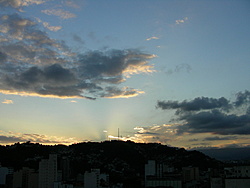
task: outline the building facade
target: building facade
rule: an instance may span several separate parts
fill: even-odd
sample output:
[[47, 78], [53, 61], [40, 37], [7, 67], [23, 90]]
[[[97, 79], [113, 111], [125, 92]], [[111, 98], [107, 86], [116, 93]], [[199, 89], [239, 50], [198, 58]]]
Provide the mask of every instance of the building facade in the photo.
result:
[[55, 154], [50, 154], [49, 157], [49, 159], [42, 159], [39, 164], [39, 188], [53, 188], [54, 186], [54, 182], [58, 181], [57, 164], [57, 155]]

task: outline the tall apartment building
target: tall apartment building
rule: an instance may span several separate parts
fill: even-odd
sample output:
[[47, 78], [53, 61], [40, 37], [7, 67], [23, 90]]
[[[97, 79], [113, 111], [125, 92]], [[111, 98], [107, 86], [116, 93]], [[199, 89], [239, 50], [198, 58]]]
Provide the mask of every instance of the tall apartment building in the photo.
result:
[[145, 178], [148, 176], [156, 176], [156, 162], [153, 160], [148, 160], [148, 162], [149, 163], [145, 164]]
[[5, 185], [6, 181], [6, 179], [7, 175], [12, 174], [13, 174], [13, 169], [11, 168], [6, 167], [2, 167], [0, 163], [0, 186]]
[[102, 174], [100, 173], [100, 169], [91, 169], [91, 172], [85, 172], [84, 177], [84, 188], [98, 188], [107, 187], [109, 182], [109, 176], [106, 174]]
[[39, 164], [39, 188], [53, 188], [54, 186], [54, 182], [58, 181], [57, 164], [57, 155], [55, 154], [50, 154], [49, 157], [49, 159], [42, 159]]
[[13, 177], [13, 188], [21, 188], [19, 187], [26, 188], [37, 188], [38, 186], [38, 173], [36, 173], [34, 169], [26, 168], [28, 167], [23, 167], [21, 170], [14, 172]]

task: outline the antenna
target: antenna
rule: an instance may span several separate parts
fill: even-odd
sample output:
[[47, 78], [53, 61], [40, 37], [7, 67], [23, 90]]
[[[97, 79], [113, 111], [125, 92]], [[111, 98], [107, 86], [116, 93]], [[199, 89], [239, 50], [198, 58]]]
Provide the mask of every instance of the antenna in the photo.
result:
[[118, 141], [119, 139], [119, 127], [118, 129]]

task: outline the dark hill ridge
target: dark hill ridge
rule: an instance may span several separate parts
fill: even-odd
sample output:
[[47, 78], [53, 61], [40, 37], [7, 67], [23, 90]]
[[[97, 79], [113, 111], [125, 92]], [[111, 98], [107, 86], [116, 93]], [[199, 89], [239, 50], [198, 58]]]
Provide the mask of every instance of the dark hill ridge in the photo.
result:
[[224, 160], [222, 161], [233, 160], [250, 160], [250, 147], [243, 147], [239, 148], [215, 148], [201, 149], [197, 149], [201, 152], [205, 154], [218, 160]]
[[129, 141], [106, 141], [102, 142], [86, 142], [75, 144], [69, 146], [59, 145], [50, 146], [27, 142], [22, 144], [18, 143], [8, 146], [0, 146], [0, 161], [3, 166], [7, 166], [14, 167], [14, 169], [19, 169], [24, 166], [30, 167], [38, 170], [39, 161], [43, 158], [48, 158], [48, 155], [52, 153], [57, 154], [61, 157], [65, 157], [69, 158], [73, 174], [81, 173], [92, 168], [100, 168], [103, 172], [118, 171], [127, 171], [140, 174], [144, 172], [144, 166], [148, 160], [154, 160], [159, 163], [164, 163], [179, 169], [179, 168], [187, 166], [193, 166], [198, 167], [201, 169], [206, 169], [210, 167], [215, 167], [221, 164], [220, 162], [207, 156], [199, 151], [188, 151], [182, 148], [169, 147], [169, 146], [156, 143], [136, 143]]

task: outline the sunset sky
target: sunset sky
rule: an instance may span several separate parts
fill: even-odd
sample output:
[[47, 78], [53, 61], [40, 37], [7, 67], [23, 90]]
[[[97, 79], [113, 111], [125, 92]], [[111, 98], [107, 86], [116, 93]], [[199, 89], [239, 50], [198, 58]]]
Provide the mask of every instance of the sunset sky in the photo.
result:
[[202, 0], [100, 0], [0, 0], [0, 144], [4, 145], [28, 141], [46, 144], [68, 144], [86, 141], [100, 141], [117, 138], [119, 127], [120, 139], [138, 142], [156, 142], [172, 146], [190, 148], [217, 147], [241, 147], [250, 146], [250, 4], [250, 0], [222, 0], [218, 1]]

